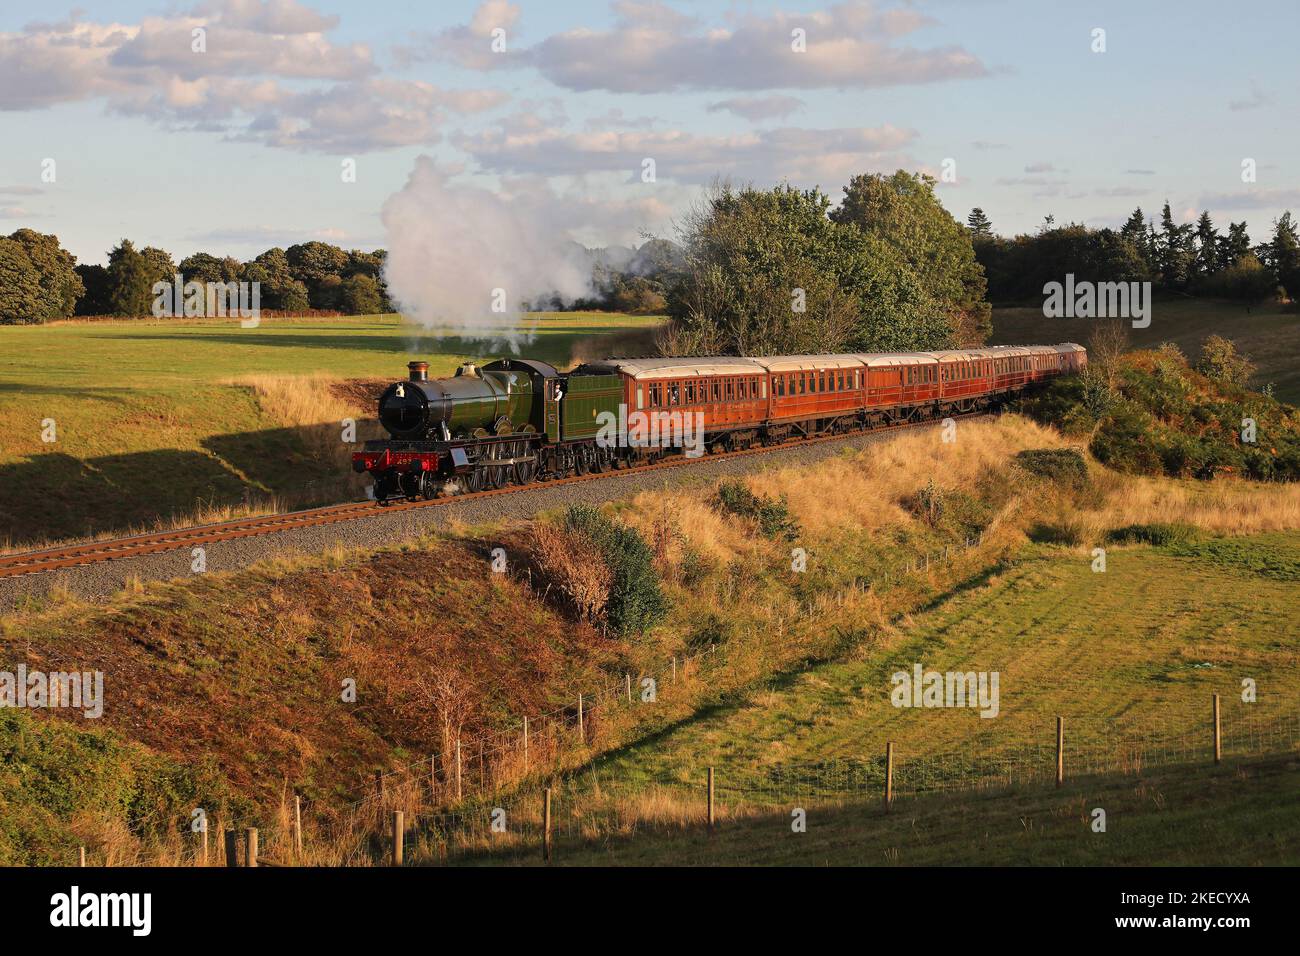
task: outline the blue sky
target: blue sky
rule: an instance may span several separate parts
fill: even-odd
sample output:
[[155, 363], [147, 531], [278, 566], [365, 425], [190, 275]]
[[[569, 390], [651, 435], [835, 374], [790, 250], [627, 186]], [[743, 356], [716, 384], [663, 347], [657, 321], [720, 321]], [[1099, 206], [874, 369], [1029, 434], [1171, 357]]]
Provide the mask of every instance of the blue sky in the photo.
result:
[[[424, 154], [451, 177], [447, 189], [478, 187], [503, 197], [534, 221], [589, 244], [635, 241], [642, 232], [671, 236], [671, 222], [715, 175], [767, 185], [786, 179], [837, 195], [851, 173], [905, 168], [939, 173], [953, 159], [957, 181], [940, 185], [941, 200], [958, 217], [981, 205], [1004, 235], [1033, 229], [1044, 217], [1115, 226], [1137, 205], [1153, 216], [1167, 198], [1181, 220], [1208, 208], [1218, 223], [1246, 219], [1257, 242], [1283, 208], [1300, 209], [1300, 126], [1295, 122], [1300, 76], [1293, 45], [1300, 14], [1294, 3], [1048, 3], [1012, 2], [708, 4], [606, 3], [222, 0], [47, 3], [38, 9], [5, 0], [0, 10], [0, 234], [25, 226], [56, 233], [81, 261], [100, 261], [122, 236], [184, 256], [198, 249], [246, 258], [268, 247], [316, 238], [365, 249], [389, 243], [381, 212]], [[802, 58], [786, 47], [792, 25], [808, 31]], [[490, 52], [492, 24], [505, 28], [506, 54]], [[207, 28], [207, 52], [188, 49], [195, 24]], [[1241, 163], [1255, 160], [1258, 181], [1242, 183]], [[341, 182], [343, 160], [356, 160], [356, 182]], [[57, 161], [55, 183], [40, 179], [46, 157]], [[656, 160], [655, 182], [640, 178], [644, 158]], [[1097, 27], [1106, 30], [1106, 52], [1091, 51]]]

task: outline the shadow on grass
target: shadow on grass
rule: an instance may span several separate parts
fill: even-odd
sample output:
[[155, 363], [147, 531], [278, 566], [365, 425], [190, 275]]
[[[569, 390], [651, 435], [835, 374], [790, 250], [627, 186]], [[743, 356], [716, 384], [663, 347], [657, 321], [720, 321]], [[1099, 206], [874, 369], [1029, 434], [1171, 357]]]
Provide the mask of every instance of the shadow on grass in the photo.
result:
[[[345, 491], [351, 472], [344, 459], [353, 446], [342, 446], [338, 428], [331, 424], [233, 433], [204, 439], [202, 451], [165, 449], [82, 459], [53, 449], [0, 469], [0, 541], [13, 548], [32, 547], [54, 540], [122, 533], [172, 521], [183, 521], [190, 515], [273, 497], [292, 506], [329, 503], [350, 496]], [[377, 426], [372, 422], [358, 422], [358, 448]]]

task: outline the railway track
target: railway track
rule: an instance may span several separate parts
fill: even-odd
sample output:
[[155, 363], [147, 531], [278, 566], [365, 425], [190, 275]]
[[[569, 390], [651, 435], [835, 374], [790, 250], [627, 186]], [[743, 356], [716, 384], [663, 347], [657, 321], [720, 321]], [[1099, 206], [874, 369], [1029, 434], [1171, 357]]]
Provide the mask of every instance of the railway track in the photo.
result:
[[[234, 539], [272, 534], [295, 529], [331, 524], [408, 510], [443, 507], [462, 502], [554, 486], [642, 474], [655, 470], [681, 467], [698, 462], [765, 454], [791, 448], [934, 424], [934, 418], [814, 437], [691, 458], [678, 456], [653, 464], [627, 469], [616, 469], [434, 499], [394, 503], [382, 508], [371, 500], [220, 522], [194, 527], [71, 545], [45, 550], [0, 555], [0, 578], [16, 577], [204, 545]], [[986, 413], [978, 412], [950, 417], [964, 419], [981, 417]]]

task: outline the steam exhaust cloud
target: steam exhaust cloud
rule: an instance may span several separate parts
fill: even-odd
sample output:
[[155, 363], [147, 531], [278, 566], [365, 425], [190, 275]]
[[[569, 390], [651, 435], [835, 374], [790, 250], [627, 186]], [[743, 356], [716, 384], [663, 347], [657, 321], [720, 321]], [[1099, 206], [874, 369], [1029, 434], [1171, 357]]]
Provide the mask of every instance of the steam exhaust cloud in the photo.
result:
[[591, 265], [546, 212], [545, 205], [455, 182], [428, 157], [419, 157], [405, 187], [386, 201], [382, 210], [388, 256], [384, 272], [391, 297], [404, 315], [428, 329], [515, 351], [532, 337], [518, 326], [524, 302], [548, 302], [556, 294], [564, 303], [591, 293]]

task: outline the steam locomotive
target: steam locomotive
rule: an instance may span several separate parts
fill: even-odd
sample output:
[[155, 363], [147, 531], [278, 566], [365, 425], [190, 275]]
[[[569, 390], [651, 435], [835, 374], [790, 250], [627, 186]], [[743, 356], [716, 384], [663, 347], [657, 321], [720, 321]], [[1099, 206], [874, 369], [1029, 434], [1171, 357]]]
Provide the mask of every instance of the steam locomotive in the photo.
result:
[[389, 385], [378, 401], [378, 419], [390, 438], [368, 442], [353, 457], [353, 470], [371, 473], [378, 503], [481, 491], [656, 461], [666, 454], [689, 452], [678, 439], [690, 431], [699, 450], [713, 452], [978, 411], [993, 407], [1052, 377], [1079, 371], [1087, 364], [1087, 351], [1074, 342], [1052, 346], [1011, 346], [927, 352], [751, 357], [681, 357], [613, 359], [584, 364], [564, 374], [542, 361], [511, 358], [460, 366], [452, 379], [429, 379], [427, 362], [409, 362], [407, 379]]

